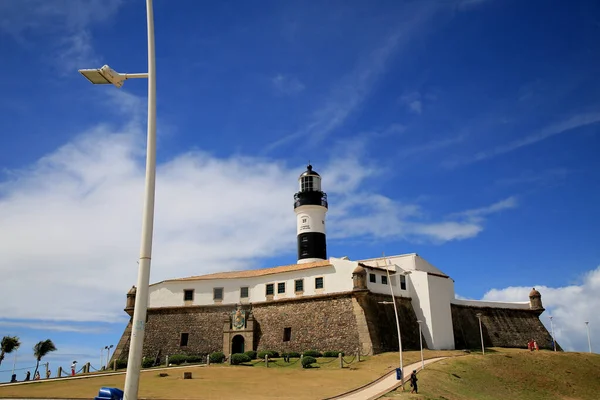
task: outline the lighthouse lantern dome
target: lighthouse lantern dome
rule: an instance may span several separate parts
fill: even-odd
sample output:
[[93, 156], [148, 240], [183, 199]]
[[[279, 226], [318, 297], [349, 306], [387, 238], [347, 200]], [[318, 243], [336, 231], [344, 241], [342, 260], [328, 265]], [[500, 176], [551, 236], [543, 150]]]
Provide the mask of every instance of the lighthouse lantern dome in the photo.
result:
[[312, 165], [308, 163], [307, 170], [300, 175], [299, 180], [299, 188], [300, 192], [321, 191], [321, 177], [317, 172], [312, 169]]

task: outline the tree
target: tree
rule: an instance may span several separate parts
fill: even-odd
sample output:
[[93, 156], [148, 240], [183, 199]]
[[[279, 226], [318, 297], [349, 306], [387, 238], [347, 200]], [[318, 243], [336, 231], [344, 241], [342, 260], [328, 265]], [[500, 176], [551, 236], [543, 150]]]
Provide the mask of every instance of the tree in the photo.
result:
[[38, 342], [33, 348], [34, 354], [36, 358], [37, 362], [35, 370], [33, 376], [35, 376], [38, 370], [39, 364], [42, 358], [50, 352], [58, 350], [50, 339], [46, 339], [48, 340]]
[[1, 343], [0, 360], [0, 365], [5, 358], [5, 354], [8, 354], [15, 350], [19, 348], [20, 344], [21, 344], [18, 337], [14, 336], [4, 336], [2, 339]]

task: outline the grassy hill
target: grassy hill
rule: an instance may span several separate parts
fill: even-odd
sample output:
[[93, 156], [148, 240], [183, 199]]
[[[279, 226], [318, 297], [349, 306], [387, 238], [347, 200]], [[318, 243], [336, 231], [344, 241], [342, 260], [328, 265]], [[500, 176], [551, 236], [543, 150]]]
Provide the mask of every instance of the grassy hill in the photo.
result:
[[410, 388], [407, 383], [404, 394], [399, 390], [390, 393], [385, 398], [410, 398], [454, 400], [473, 399], [488, 400], [503, 399], [534, 400], [555, 399], [566, 400], [583, 399], [600, 400], [600, 355], [585, 353], [567, 353], [547, 351], [532, 352], [514, 349], [490, 349], [485, 355], [477, 354], [445, 360], [432, 364], [418, 374], [419, 395], [410, 394]]

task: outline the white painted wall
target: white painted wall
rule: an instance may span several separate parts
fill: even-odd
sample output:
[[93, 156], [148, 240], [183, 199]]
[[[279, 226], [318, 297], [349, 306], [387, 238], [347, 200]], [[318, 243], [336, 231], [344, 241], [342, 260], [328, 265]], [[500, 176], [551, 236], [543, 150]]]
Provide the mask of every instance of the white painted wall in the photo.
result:
[[327, 208], [319, 205], [303, 205], [294, 209], [296, 214], [297, 222], [297, 235], [310, 232], [326, 233], [325, 222]]
[[452, 299], [451, 303], [459, 305], [482, 307], [504, 308], [515, 309], [530, 309], [530, 302], [504, 302], [484, 301], [470, 300], [458, 299], [454, 298], [456, 299]]
[[429, 287], [430, 301], [430, 312], [433, 336], [433, 349], [454, 349], [455, 347], [451, 309], [451, 301], [455, 298], [454, 287], [454, 283], [451, 279], [428, 274], [427, 279]]
[[[331, 258], [332, 266], [320, 267], [297, 271], [266, 275], [257, 277], [238, 279], [215, 279], [205, 280], [167, 281], [156, 284], [150, 286], [149, 295], [149, 307], [153, 308], [192, 305], [231, 304], [267, 301], [266, 290], [266, 284], [274, 283], [274, 294], [272, 300], [351, 291], [353, 287], [352, 272], [357, 266], [357, 262], [339, 259]], [[295, 279], [304, 279], [304, 293], [296, 295], [295, 290]], [[223, 300], [219, 302], [213, 299], [213, 288], [223, 287]], [[184, 293], [186, 289], [194, 289], [194, 301], [184, 304]], [[245, 299], [240, 299], [240, 289], [246, 285], [249, 289], [249, 297]], [[315, 277], [323, 277], [324, 289], [315, 289]], [[277, 293], [278, 285], [281, 281], [285, 283], [285, 293]]]

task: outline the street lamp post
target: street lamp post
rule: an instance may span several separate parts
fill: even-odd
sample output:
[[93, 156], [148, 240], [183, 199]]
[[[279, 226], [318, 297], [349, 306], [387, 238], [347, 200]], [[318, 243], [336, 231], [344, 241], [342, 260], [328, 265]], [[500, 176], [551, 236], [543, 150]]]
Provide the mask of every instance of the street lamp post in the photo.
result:
[[13, 366], [11, 374], [11, 379], [13, 374], [14, 376], [15, 366], [16, 368], [17, 353], [18, 349], [15, 349], [14, 359], [13, 362]]
[[556, 340], [554, 332], [553, 321], [553, 316], [549, 316], [549, 317], [551, 324], [551, 329], [553, 345], [553, 349], [556, 353], [557, 350], [556, 345]]
[[[392, 299], [392, 303], [394, 307], [394, 311], [395, 315], [397, 331], [399, 348], [399, 359], [401, 375], [401, 382], [402, 390], [404, 390], [404, 380], [403, 361], [402, 348], [401, 333], [398, 314], [397, 307], [394, 295], [388, 267], [387, 262], [384, 258], [387, 279], [390, 289]], [[384, 304], [390, 304], [387, 302], [380, 302]], [[406, 271], [405, 275], [411, 272]]]
[[478, 318], [479, 322], [479, 326], [481, 342], [482, 351], [482, 355], [484, 355], [485, 354], [485, 350], [483, 337], [482, 328], [481, 318], [482, 314], [481, 313], [477, 313], [476, 316]]
[[104, 365], [104, 359], [103, 355], [104, 347], [101, 347], [101, 355], [100, 364], [100, 368], [101, 370]]
[[585, 321], [586, 328], [587, 332], [588, 343], [589, 353], [592, 353], [591, 341], [590, 336], [589, 321]]
[[113, 346], [112, 343], [110, 346], [107, 346], [105, 347], [107, 351], [106, 366], [107, 370], [108, 369], [110, 360], [110, 349], [114, 347]]
[[132, 329], [124, 391], [124, 400], [137, 400], [138, 396], [139, 384], [148, 300], [154, 215], [156, 162], [156, 80], [155, 57], [154, 24], [152, 0], [146, 0], [148, 56], [148, 72], [139, 74], [120, 74], [106, 66], [96, 70], [79, 70], [83, 75], [94, 84], [112, 84], [120, 88], [126, 79], [133, 78], [148, 78], [148, 110], [146, 172], [140, 253], [137, 283], [137, 290], [132, 321]]
[[421, 360], [422, 364], [422, 368], [423, 370], [425, 366], [424, 363], [423, 351], [422, 336], [422, 328], [421, 326], [422, 322], [421, 320], [417, 320], [417, 322], [419, 325], [419, 332], [420, 346]]

